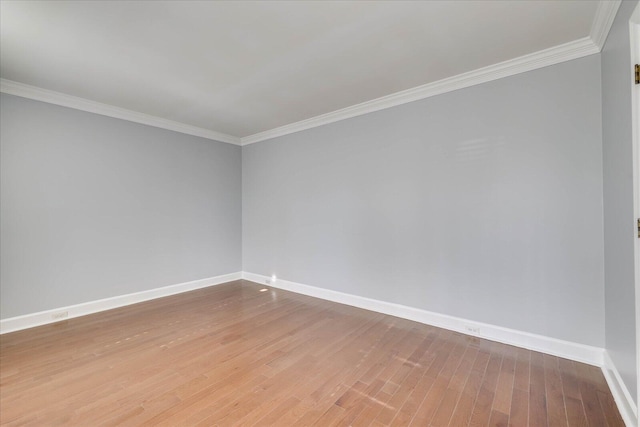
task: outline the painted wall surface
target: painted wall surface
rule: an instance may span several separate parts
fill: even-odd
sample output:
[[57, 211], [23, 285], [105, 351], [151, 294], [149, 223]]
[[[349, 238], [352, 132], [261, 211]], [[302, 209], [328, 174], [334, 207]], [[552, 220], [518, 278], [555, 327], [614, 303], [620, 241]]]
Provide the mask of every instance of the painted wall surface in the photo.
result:
[[632, 396], [636, 396], [637, 391], [634, 260], [633, 158], [632, 151], [632, 121], [631, 100], [632, 78], [630, 52], [629, 20], [637, 2], [631, 1], [622, 3], [601, 54], [602, 70], [603, 128], [604, 220], [606, 342], [605, 346]]
[[241, 271], [241, 152], [240, 147], [3, 94], [0, 107], [1, 187], [1, 255], [0, 312], [4, 318]]
[[306, 284], [600, 347], [604, 345], [601, 112], [600, 57], [595, 55], [243, 147], [243, 270]]

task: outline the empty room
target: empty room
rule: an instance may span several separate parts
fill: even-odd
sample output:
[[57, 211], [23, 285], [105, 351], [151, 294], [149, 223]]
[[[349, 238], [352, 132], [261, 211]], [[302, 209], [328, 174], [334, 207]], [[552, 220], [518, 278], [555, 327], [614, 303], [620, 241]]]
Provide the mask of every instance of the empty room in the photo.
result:
[[0, 426], [607, 426], [638, 427], [640, 329], [640, 8], [638, 0], [306, 1], [0, 1]]

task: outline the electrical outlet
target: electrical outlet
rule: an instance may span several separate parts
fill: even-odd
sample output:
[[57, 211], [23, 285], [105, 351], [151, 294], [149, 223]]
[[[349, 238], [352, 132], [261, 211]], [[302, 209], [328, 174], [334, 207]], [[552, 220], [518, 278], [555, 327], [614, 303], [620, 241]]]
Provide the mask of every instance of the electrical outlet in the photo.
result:
[[480, 328], [475, 326], [467, 325], [465, 325], [465, 330], [470, 333], [476, 335], [480, 335]]
[[65, 311], [61, 312], [54, 313], [51, 315], [51, 319], [54, 320], [59, 320], [64, 319], [68, 317], [68, 311]]

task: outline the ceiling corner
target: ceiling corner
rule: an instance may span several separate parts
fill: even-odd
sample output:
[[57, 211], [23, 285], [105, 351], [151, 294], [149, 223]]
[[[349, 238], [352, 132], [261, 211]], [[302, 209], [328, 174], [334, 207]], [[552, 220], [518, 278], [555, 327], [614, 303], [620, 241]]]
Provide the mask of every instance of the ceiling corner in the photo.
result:
[[622, 0], [600, 0], [598, 4], [590, 32], [590, 37], [597, 47], [599, 51], [603, 48], [605, 42], [614, 20]]

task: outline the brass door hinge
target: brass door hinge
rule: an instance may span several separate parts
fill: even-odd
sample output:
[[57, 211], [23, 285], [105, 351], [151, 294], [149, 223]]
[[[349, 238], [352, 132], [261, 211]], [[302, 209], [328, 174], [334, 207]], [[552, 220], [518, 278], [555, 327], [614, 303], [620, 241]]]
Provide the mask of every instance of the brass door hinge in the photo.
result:
[[635, 84], [640, 84], [640, 64], [635, 64]]

